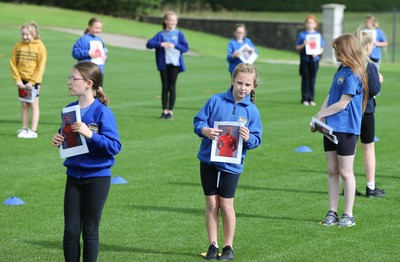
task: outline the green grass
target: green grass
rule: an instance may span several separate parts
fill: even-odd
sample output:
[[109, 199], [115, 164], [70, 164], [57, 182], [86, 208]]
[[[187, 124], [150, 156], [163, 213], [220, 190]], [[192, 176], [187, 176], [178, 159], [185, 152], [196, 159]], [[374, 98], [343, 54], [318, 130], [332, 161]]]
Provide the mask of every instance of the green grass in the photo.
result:
[[[400, 259], [400, 252], [398, 248], [399, 185], [398, 150], [400, 143], [398, 137], [398, 74], [400, 66], [383, 63], [382, 70], [385, 80], [381, 96], [377, 98], [376, 134], [381, 140], [376, 144], [377, 160], [377, 181], [388, 193], [387, 198], [372, 200], [357, 196], [354, 211], [357, 227], [346, 229], [320, 227], [318, 223], [327, 212], [327, 168], [320, 135], [309, 133], [308, 122], [318, 108], [300, 106], [299, 78], [297, 65], [257, 63], [262, 82], [257, 90], [257, 104], [261, 112], [264, 130], [263, 143], [259, 148], [249, 152], [239, 184], [235, 201], [237, 216], [237, 227], [234, 246], [237, 261], [396, 261]], [[110, 58], [106, 67], [105, 90], [110, 97], [110, 106], [116, 116], [123, 146], [113, 170], [114, 176], [121, 176], [129, 182], [125, 185], [113, 185], [102, 216], [100, 261], [203, 261], [199, 254], [207, 249], [207, 237], [204, 224], [204, 198], [200, 184], [198, 161], [196, 157], [200, 141], [193, 132], [192, 118], [212, 94], [223, 92], [229, 87], [229, 75], [224, 57], [227, 40], [190, 32], [190, 41], [215, 42], [218, 51], [202, 52], [200, 46], [192, 45], [202, 55], [185, 57], [188, 71], [179, 76], [175, 121], [162, 121], [158, 119], [160, 112], [160, 81], [155, 66], [153, 52], [137, 51], [108, 46]], [[61, 109], [76, 98], [68, 96], [66, 78], [74, 61], [69, 54], [77, 36], [41, 29], [41, 35], [48, 49], [48, 61], [41, 92], [39, 138], [35, 140], [16, 139], [15, 132], [20, 126], [20, 104], [17, 99], [16, 88], [8, 70], [8, 62], [12, 45], [20, 39], [19, 27], [26, 19], [27, 9], [41, 25], [50, 25], [83, 28], [91, 14], [58, 10], [28, 6], [18, 6], [0, 3], [0, 9], [6, 11], [0, 18], [0, 69], [0, 86], [3, 97], [0, 118], [0, 202], [17, 195], [26, 205], [14, 206], [0, 205], [0, 261], [62, 261], [63, 201], [65, 171], [57, 149], [50, 145], [51, 138], [59, 127]], [[139, 32], [144, 36], [152, 36], [159, 27], [116, 18], [104, 18], [108, 32]], [[335, 67], [321, 67], [317, 79], [317, 102], [321, 103], [327, 93]], [[361, 152], [356, 156], [355, 169], [358, 190], [365, 191], [365, 178]], [[296, 153], [295, 149], [302, 145], [308, 145], [314, 151], [310, 153]], [[340, 211], [344, 207], [340, 198]]]

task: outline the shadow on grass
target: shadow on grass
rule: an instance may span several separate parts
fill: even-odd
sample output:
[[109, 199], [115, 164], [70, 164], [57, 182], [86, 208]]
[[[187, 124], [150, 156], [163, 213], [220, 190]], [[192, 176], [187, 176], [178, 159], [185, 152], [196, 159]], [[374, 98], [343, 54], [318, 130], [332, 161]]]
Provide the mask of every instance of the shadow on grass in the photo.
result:
[[[276, 192], [277, 191], [279, 192], [296, 193], [319, 194], [327, 195], [329, 193], [326, 191], [306, 190], [295, 189], [291, 188], [276, 188], [257, 186], [239, 184], [238, 189], [250, 190], [259, 191], [272, 191]], [[170, 182], [170, 184], [173, 184], [183, 186], [190, 186], [201, 187], [201, 183], [183, 182]]]
[[[187, 208], [176, 207], [164, 206], [151, 206], [147, 205], [143, 206], [135, 205], [130, 206], [135, 209], [140, 209], [145, 211], [164, 212], [170, 213], [191, 214], [197, 216], [204, 217], [205, 213], [205, 209]], [[297, 217], [272, 216], [268, 215], [253, 213], [247, 213], [237, 212], [235, 217], [242, 218], [240, 217], [249, 218], [265, 219], [274, 220], [281, 220], [296, 221], [315, 222], [315, 220], [309, 219], [300, 219]]]
[[[100, 252], [108, 252], [106, 251], [115, 252], [140, 253], [148, 254], [171, 255], [198, 257], [198, 255], [191, 253], [183, 253], [163, 251], [162, 250], [148, 249], [134, 247], [126, 246], [111, 244], [106, 244], [100, 243]], [[58, 241], [42, 240], [25, 240], [24, 242], [31, 245], [40, 246], [44, 248], [62, 250], [63, 248], [62, 244], [62, 240]]]

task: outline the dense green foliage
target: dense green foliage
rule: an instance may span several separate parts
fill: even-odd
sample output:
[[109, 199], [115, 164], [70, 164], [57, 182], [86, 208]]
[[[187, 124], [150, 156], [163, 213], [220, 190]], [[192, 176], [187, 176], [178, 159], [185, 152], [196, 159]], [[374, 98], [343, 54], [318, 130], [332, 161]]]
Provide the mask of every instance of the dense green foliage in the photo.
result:
[[[398, 240], [400, 210], [398, 151], [400, 144], [398, 137], [398, 84], [400, 65], [383, 62], [381, 71], [385, 78], [381, 96], [377, 97], [376, 134], [380, 141], [376, 144], [377, 156], [377, 181], [389, 194], [381, 199], [356, 198], [354, 210], [357, 225], [352, 228], [326, 228], [318, 224], [327, 211], [327, 168], [320, 135], [310, 133], [308, 126], [311, 117], [319, 108], [300, 106], [300, 81], [297, 64], [265, 61], [275, 59], [297, 60], [294, 54], [261, 49], [261, 55], [256, 63], [262, 81], [257, 89], [257, 105], [261, 113], [264, 131], [262, 146], [248, 152], [236, 196], [237, 228], [234, 245], [236, 261], [377, 261], [388, 262], [400, 260]], [[212, 94], [223, 92], [229, 87], [229, 75], [225, 58], [227, 39], [184, 30], [190, 44], [197, 56], [185, 55], [188, 70], [179, 76], [175, 120], [165, 121], [157, 119], [161, 112], [159, 75], [156, 70], [153, 52], [108, 46], [109, 50], [104, 89], [110, 97], [110, 107], [116, 115], [123, 146], [113, 170], [114, 176], [121, 176], [129, 182], [124, 185], [112, 185], [104, 211], [101, 224], [99, 261], [205, 261], [198, 255], [208, 247], [204, 218], [204, 197], [201, 189], [197, 154], [200, 140], [193, 132], [192, 118]], [[0, 18], [0, 69], [0, 86], [3, 97], [0, 116], [0, 260], [24, 262], [39, 261], [62, 261], [63, 197], [65, 182], [65, 171], [57, 149], [50, 145], [51, 138], [60, 126], [60, 110], [75, 98], [68, 95], [66, 79], [74, 62], [71, 56], [71, 47], [78, 36], [47, 29], [46, 25], [83, 29], [88, 19], [95, 14], [41, 7], [0, 4], [0, 10], [5, 11]], [[48, 49], [48, 61], [40, 96], [41, 119], [39, 126], [39, 138], [32, 140], [17, 139], [15, 131], [20, 128], [20, 104], [17, 99], [17, 91], [8, 69], [9, 56], [13, 44], [20, 39], [19, 26], [26, 21], [29, 12], [29, 18], [40, 22], [41, 36]], [[161, 26], [102, 16], [105, 31], [150, 38]], [[321, 103], [328, 91], [335, 67], [321, 65], [317, 80], [317, 104]], [[360, 144], [355, 164], [358, 191], [365, 191], [365, 177]], [[1, 204], [11, 196], [17, 196], [26, 202], [21, 206], [8, 206]], [[294, 150], [301, 145], [308, 145], [314, 152], [299, 154]], [[343, 197], [339, 207], [343, 209]]]
[[[79, 10], [83, 10], [97, 13], [122, 17], [137, 17], [151, 11], [156, 11], [167, 8], [181, 12], [205, 11], [257, 11], [280, 12], [319, 12], [321, 9], [321, 5], [333, 3], [329, 0], [313, 0], [309, 1], [299, 0], [264, 1], [254, 0], [249, 0], [245, 1], [241, 0], [177, 0], [115, 0], [111, 1], [103, 0], [94, 1], [90, 0], [65, 1], [49, 0], [24, 0], [23, 3], [58, 7]], [[352, 1], [346, 0], [336, 0], [335, 4], [342, 4], [346, 6], [346, 10], [352, 12], [386, 12], [395, 9], [400, 10], [400, 2], [391, 0], [382, 0], [378, 1], [374, 0]], [[17, 2], [14, 0], [1, 0], [1, 2]]]

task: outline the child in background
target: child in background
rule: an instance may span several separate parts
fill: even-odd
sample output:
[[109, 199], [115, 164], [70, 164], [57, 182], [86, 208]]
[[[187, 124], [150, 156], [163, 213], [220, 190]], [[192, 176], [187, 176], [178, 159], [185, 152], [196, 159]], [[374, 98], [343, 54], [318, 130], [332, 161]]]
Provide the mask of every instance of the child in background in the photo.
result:
[[101, 72], [103, 76], [102, 80], [100, 84], [100, 90], [103, 85], [104, 74], [105, 68], [105, 64], [108, 58], [106, 54], [107, 54], [108, 50], [99, 35], [102, 33], [102, 21], [96, 17], [92, 17], [88, 22], [88, 27], [84, 30], [84, 35], [79, 38], [75, 43], [72, 49], [72, 56], [79, 61], [90, 61], [96, 64], [100, 67]]
[[370, 58], [373, 62], [377, 64], [378, 68], [379, 68], [382, 57], [382, 47], [387, 47], [388, 43], [386, 37], [384, 33], [381, 29], [378, 28], [378, 23], [374, 15], [369, 15], [365, 17], [365, 27], [364, 31], [368, 33], [372, 36], [373, 44], [373, 48], [370, 54]]
[[[349, 227], [355, 225], [353, 213], [353, 208], [355, 196], [356, 184], [353, 168], [355, 152], [358, 137], [360, 134], [362, 116], [368, 99], [368, 78], [366, 72], [366, 62], [364, 50], [359, 40], [354, 35], [342, 35], [334, 40], [332, 44], [337, 61], [342, 63], [343, 67], [335, 74], [329, 93], [321, 107], [321, 110], [316, 114], [316, 118], [322, 121], [326, 120], [326, 124], [332, 127], [334, 131], [333, 134], [337, 136], [338, 144], [335, 144], [324, 136], [324, 149], [327, 157], [328, 165], [328, 183], [329, 207], [330, 209], [325, 218], [321, 223], [327, 226], [337, 225], [343, 227]], [[338, 206], [341, 177], [343, 179], [344, 185], [344, 213], [340, 220], [338, 216]], [[311, 128], [312, 133], [317, 130]]]
[[250, 46], [249, 53], [250, 54], [254, 52], [258, 55], [258, 51], [257, 49], [249, 38], [246, 37], [247, 34], [245, 24], [241, 23], [239, 23], [234, 25], [234, 29], [233, 31], [234, 37], [229, 41], [228, 46], [227, 56], [227, 60], [229, 64], [228, 69], [231, 75], [238, 64], [242, 63], [244, 61], [241, 61], [239, 57], [241, 54], [238, 50], [247, 43]]
[[[256, 68], [252, 65], [242, 63], [237, 66], [232, 75], [231, 86], [225, 94], [213, 95], [194, 118], [194, 132], [202, 139], [198, 157], [200, 161], [200, 173], [202, 185], [206, 200], [206, 224], [210, 246], [204, 259], [211, 260], [232, 260], [234, 256], [233, 247], [233, 241], [236, 224], [236, 217], [233, 204], [236, 188], [238, 183], [239, 177], [243, 170], [243, 163], [246, 153], [246, 151], [257, 147], [261, 144], [262, 132], [262, 126], [259, 112], [257, 108], [254, 104], [255, 96], [255, 89], [258, 84], [258, 77]], [[214, 121], [224, 121], [241, 122], [246, 125], [240, 127], [239, 134], [243, 139], [243, 147], [241, 164], [236, 164], [210, 161], [212, 141], [217, 140], [222, 130], [214, 128]], [[221, 256], [218, 257], [219, 248], [218, 243], [219, 211], [221, 211], [224, 236], [224, 244]]]
[[[22, 102], [22, 110], [21, 114], [22, 120], [22, 128], [17, 131], [17, 138], [38, 138], [37, 130], [39, 121], [40, 110], [39, 112], [39, 93], [42, 80], [46, 64], [47, 56], [47, 50], [40, 38], [37, 26], [34, 21], [22, 25], [21, 29], [22, 41], [18, 42], [13, 48], [10, 60], [10, 65], [13, 77], [18, 88], [25, 88], [29, 90], [33, 88], [37, 90], [37, 96], [33, 103]], [[32, 113], [31, 128], [28, 128], [29, 122], [29, 112], [30, 108]]]
[[189, 47], [184, 35], [180, 30], [176, 29], [178, 18], [174, 12], [166, 12], [163, 18], [162, 23], [163, 31], [158, 32], [154, 37], [149, 40], [145, 46], [149, 49], [155, 49], [155, 53], [157, 68], [159, 70], [162, 84], [161, 101], [162, 99], [162, 113], [159, 119], [165, 119], [172, 120], [174, 117], [173, 111], [176, 98], [176, 82], [179, 73], [186, 70], [182, 53], [188, 52]]
[[[323, 40], [322, 36], [317, 30], [318, 26], [318, 22], [315, 16], [310, 15], [305, 19], [306, 30], [301, 32], [298, 37], [295, 49], [300, 53], [300, 63], [299, 72], [302, 78], [301, 83], [301, 103], [306, 106], [315, 106], [315, 84], [317, 72], [318, 72], [320, 56], [324, 49], [325, 44]], [[320, 42], [320, 49], [318, 53], [310, 55], [306, 54], [306, 46], [310, 44], [308, 37], [314, 35], [319, 36]]]
[[[375, 96], [379, 94], [381, 89], [381, 84], [383, 81], [383, 76], [378, 71], [377, 67], [373, 62], [369, 61], [366, 68], [368, 77], [368, 83], [369, 97], [362, 120], [361, 127], [361, 135], [360, 135], [364, 157], [364, 165], [366, 173], [367, 182], [366, 191], [366, 196], [370, 198], [377, 197], [381, 197], [385, 196], [385, 191], [377, 187], [375, 183], [376, 167], [375, 148], [374, 144], [375, 134], [375, 120], [374, 116], [376, 103], [375, 100]], [[365, 48], [366, 54], [369, 57], [374, 47], [373, 40], [369, 33], [357, 31], [355, 36], [361, 38], [363, 47]]]
[[[114, 157], [121, 149], [121, 143], [115, 118], [113, 113], [107, 106], [108, 97], [100, 90], [102, 75], [98, 66], [92, 62], [79, 62], [73, 66], [68, 82], [69, 91], [71, 96], [77, 96], [78, 100], [66, 106], [79, 105], [82, 122], [72, 123], [71, 128], [72, 132], [83, 135], [86, 140], [89, 152], [81, 155], [68, 157], [63, 164], [67, 167], [67, 176], [64, 200], [64, 232], [63, 245], [65, 261], [70, 262], [80, 261], [80, 239], [81, 233], [83, 240], [83, 261], [97, 261], [99, 249], [99, 226], [103, 208], [107, 198], [111, 182], [111, 168], [115, 162]], [[52, 145], [58, 147], [66, 140], [60, 131], [52, 138]]]

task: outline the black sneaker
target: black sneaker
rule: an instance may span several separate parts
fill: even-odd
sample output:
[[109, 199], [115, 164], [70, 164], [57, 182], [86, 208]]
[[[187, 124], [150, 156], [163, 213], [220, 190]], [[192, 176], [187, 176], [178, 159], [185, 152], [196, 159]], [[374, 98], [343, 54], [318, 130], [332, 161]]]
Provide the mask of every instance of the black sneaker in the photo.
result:
[[233, 260], [234, 256], [234, 252], [231, 246], [229, 245], [225, 246], [224, 245], [221, 256], [218, 257], [218, 260]]
[[204, 258], [204, 259], [209, 260], [217, 260], [218, 256], [219, 249], [216, 246], [214, 241], [209, 247], [207, 253]]
[[321, 222], [322, 225], [329, 226], [337, 225], [337, 224], [339, 221], [338, 215], [336, 211], [330, 210], [327, 214], [325, 219]]
[[165, 119], [167, 114], [166, 114], [163, 112], [159, 118], [161, 119]]
[[173, 120], [174, 118], [173, 114], [169, 113], [165, 115], [165, 119], [169, 120]]
[[370, 189], [367, 185], [366, 190], [366, 195], [368, 198], [383, 197], [384, 197], [386, 193], [385, 192], [383, 189], [380, 189], [376, 187], [375, 188], [374, 190]]

